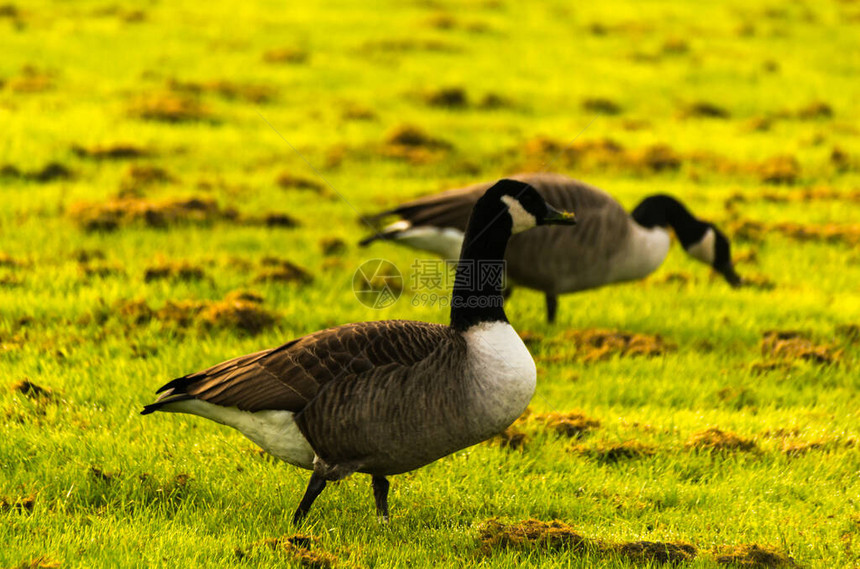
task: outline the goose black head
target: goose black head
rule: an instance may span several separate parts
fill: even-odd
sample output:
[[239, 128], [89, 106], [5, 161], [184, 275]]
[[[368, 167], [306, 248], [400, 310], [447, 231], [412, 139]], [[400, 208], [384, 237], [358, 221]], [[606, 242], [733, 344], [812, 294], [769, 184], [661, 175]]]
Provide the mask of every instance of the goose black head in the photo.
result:
[[658, 194], [646, 198], [631, 212], [631, 217], [640, 225], [647, 228], [671, 226], [685, 251], [693, 257], [709, 265], [723, 276], [732, 287], [741, 286], [741, 279], [734, 270], [731, 258], [729, 241], [725, 235], [712, 224], [694, 217], [681, 202], [668, 195]]
[[704, 231], [698, 240], [692, 243], [683, 245], [686, 252], [695, 258], [709, 265], [723, 276], [732, 287], [737, 287], [741, 285], [741, 279], [734, 269], [731, 257], [731, 248], [727, 237], [717, 228], [712, 224], [706, 222]]
[[574, 213], [559, 211], [546, 202], [540, 194], [531, 186], [523, 182], [507, 179], [503, 179], [490, 188], [482, 199], [491, 200], [497, 199], [503, 204], [504, 210], [511, 219], [511, 233], [516, 234], [536, 226], [556, 224], [563, 225], [574, 225], [576, 222]]

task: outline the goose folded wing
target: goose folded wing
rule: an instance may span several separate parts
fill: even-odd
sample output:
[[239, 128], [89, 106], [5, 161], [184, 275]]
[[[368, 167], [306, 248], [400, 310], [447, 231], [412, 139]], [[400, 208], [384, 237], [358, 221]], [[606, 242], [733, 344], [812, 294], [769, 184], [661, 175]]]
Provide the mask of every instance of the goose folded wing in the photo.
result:
[[196, 399], [226, 407], [236, 407], [243, 411], [282, 410], [300, 412], [328, 384], [347, 381], [372, 369], [393, 364], [409, 366], [428, 356], [449, 333], [448, 327], [419, 322], [401, 321], [384, 321], [352, 324], [320, 331], [303, 337], [276, 348], [239, 357], [198, 372], [175, 379], [162, 387], [158, 401], [145, 409], [145, 414], [173, 402]]

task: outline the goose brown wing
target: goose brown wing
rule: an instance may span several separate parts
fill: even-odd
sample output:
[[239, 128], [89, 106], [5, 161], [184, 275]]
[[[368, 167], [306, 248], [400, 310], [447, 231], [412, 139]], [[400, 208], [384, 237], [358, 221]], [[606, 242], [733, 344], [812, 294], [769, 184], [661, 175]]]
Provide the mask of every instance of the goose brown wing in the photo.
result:
[[143, 409], [146, 414], [172, 402], [196, 399], [226, 407], [237, 407], [243, 411], [282, 410], [299, 412], [329, 384], [336, 382], [347, 382], [364, 373], [383, 366], [407, 367], [421, 361], [454, 332], [447, 326], [411, 321], [381, 321], [350, 324], [313, 333], [276, 348], [239, 357], [171, 381], [157, 391], [162, 394], [157, 401]]
[[412, 227], [419, 227], [426, 226], [442, 228], [452, 228], [464, 231], [475, 203], [493, 183], [479, 183], [467, 187], [452, 190], [416, 199], [379, 215], [397, 215], [409, 222]]

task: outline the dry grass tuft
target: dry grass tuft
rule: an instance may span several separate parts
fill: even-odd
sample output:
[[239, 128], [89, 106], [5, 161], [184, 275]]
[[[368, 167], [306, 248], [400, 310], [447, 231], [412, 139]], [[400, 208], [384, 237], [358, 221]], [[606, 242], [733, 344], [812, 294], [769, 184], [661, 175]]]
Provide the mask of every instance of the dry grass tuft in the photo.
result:
[[[19, 75], [12, 77], [6, 82], [5, 87], [12, 91], [22, 94], [34, 94], [49, 91], [54, 89], [55, 85], [52, 74], [38, 69], [30, 65], [25, 65], [21, 70]], [[0, 83], [0, 87], [4, 86]]]
[[821, 101], [813, 101], [808, 104], [800, 108], [794, 113], [797, 118], [804, 120], [832, 119], [835, 113], [832, 108], [828, 103]]
[[425, 103], [430, 106], [451, 109], [464, 109], [468, 107], [469, 103], [468, 95], [465, 89], [461, 87], [446, 87], [426, 92], [422, 97]]
[[318, 540], [315, 536], [308, 534], [296, 534], [291, 536], [285, 536], [278, 538], [268, 538], [255, 543], [255, 547], [264, 546], [286, 553], [292, 561], [303, 567], [307, 567], [315, 569], [328, 569], [336, 567], [340, 560], [334, 555], [314, 547]]
[[558, 413], [556, 412], [534, 416], [532, 420], [543, 423], [548, 430], [553, 430], [558, 434], [573, 438], [580, 438], [586, 434], [600, 427], [601, 424], [599, 420], [589, 417], [583, 413], [576, 411], [565, 413]]
[[62, 567], [62, 563], [59, 561], [44, 555], [28, 560], [26, 560], [14, 567], [17, 569], [57, 569]]
[[132, 165], [127, 171], [123, 177], [120, 184], [119, 198], [136, 197], [142, 197], [142, 190], [150, 186], [175, 182], [176, 178], [165, 169], [157, 166], [147, 165]]
[[685, 443], [685, 448], [692, 450], [716, 452], [739, 451], [750, 452], [759, 450], [756, 443], [749, 439], [744, 438], [737, 434], [729, 431], [723, 431], [715, 427], [693, 434]]
[[783, 184], [790, 185], [795, 183], [801, 175], [801, 168], [799, 163], [795, 157], [790, 155], [778, 155], [767, 159], [759, 164], [752, 167], [757, 173], [762, 182], [770, 184]]
[[506, 448], [512, 450], [523, 450], [529, 442], [530, 438], [528, 434], [519, 430], [512, 425], [504, 431], [496, 435], [487, 441], [489, 445], [496, 445], [502, 448]]
[[800, 359], [823, 365], [835, 363], [841, 358], [842, 351], [826, 345], [819, 345], [812, 342], [806, 333], [798, 331], [784, 331], [772, 330], [764, 333], [761, 345], [762, 355], [771, 360], [791, 362]]
[[665, 542], [635, 541], [604, 546], [606, 551], [612, 551], [636, 564], [644, 565], [649, 563], [674, 565], [691, 561], [697, 557], [697, 548], [691, 544], [683, 542]]
[[415, 164], [425, 164], [439, 160], [445, 153], [453, 149], [452, 145], [444, 140], [430, 135], [418, 127], [411, 125], [402, 125], [395, 128], [388, 133], [379, 153], [388, 158], [403, 159]]
[[198, 281], [204, 279], [206, 275], [202, 267], [192, 265], [186, 261], [178, 262], [169, 262], [165, 261], [146, 269], [144, 275], [144, 282], [151, 282], [161, 280], [186, 281]]
[[798, 567], [792, 558], [773, 548], [751, 544], [724, 547], [715, 555], [715, 561], [719, 564], [764, 569], [791, 567]]
[[283, 172], [276, 177], [276, 184], [281, 188], [290, 190], [294, 189], [303, 190], [308, 190], [321, 195], [327, 194], [327, 189], [325, 185], [315, 180], [305, 177], [296, 175], [289, 172]]
[[304, 49], [293, 47], [284, 47], [269, 50], [264, 53], [262, 57], [264, 62], [272, 64], [301, 64], [305, 63], [309, 60], [310, 54]]
[[39, 400], [43, 401], [55, 399], [56, 397], [53, 390], [49, 388], [43, 387], [32, 382], [28, 378], [12, 384], [11, 389], [14, 391], [22, 394], [28, 398], [34, 400]]
[[185, 223], [207, 224], [220, 219], [232, 219], [236, 217], [235, 212], [220, 209], [213, 199], [195, 197], [157, 202], [139, 198], [127, 197], [94, 204], [82, 203], [74, 204], [70, 209], [70, 214], [85, 231], [113, 231], [125, 225], [140, 223], [150, 227], [162, 228]]
[[580, 550], [589, 545], [589, 541], [570, 526], [558, 520], [547, 522], [531, 519], [516, 523], [507, 524], [495, 519], [488, 519], [482, 523], [479, 529], [479, 537], [482, 551], [489, 554], [492, 550], [501, 549], [521, 549], [535, 546], [550, 549], [560, 549], [572, 551]]
[[241, 100], [253, 103], [265, 103], [274, 99], [276, 92], [273, 87], [264, 85], [242, 83], [238, 83], [226, 80], [217, 80], [201, 82], [172, 80], [168, 81], [168, 88], [174, 92], [195, 95], [200, 95], [206, 93], [211, 93], [228, 100]]
[[217, 122], [209, 110], [195, 97], [184, 94], [170, 93], [144, 95], [131, 103], [129, 110], [130, 115], [145, 120], [172, 123], [203, 122], [213, 123]]
[[130, 143], [116, 143], [108, 145], [99, 145], [91, 147], [85, 147], [78, 145], [74, 145], [70, 148], [74, 154], [80, 158], [90, 159], [99, 161], [106, 160], [119, 160], [140, 158], [150, 156], [150, 151]]
[[4, 497], [0, 498], [0, 513], [15, 510], [19, 512], [32, 512], [35, 506], [35, 495], [32, 494], [25, 497], [13, 498]]
[[587, 538], [565, 523], [558, 520], [547, 522], [531, 519], [515, 523], [505, 523], [493, 518], [484, 521], [479, 527], [480, 550], [486, 555], [498, 550], [528, 550], [537, 548], [564, 551], [570, 553], [589, 553], [606, 558], [622, 557], [636, 564], [677, 564], [694, 560], [698, 551], [692, 544], [681, 542], [657, 542], [643, 541], [612, 543]]
[[336, 237], [327, 237], [320, 240], [319, 245], [323, 256], [330, 257], [335, 257], [344, 255], [348, 250], [348, 244], [343, 240]]
[[562, 335], [563, 341], [571, 341], [576, 348], [576, 359], [585, 363], [604, 361], [616, 355], [623, 357], [645, 356], [652, 357], [663, 355], [675, 350], [676, 346], [672, 343], [664, 340], [661, 336], [601, 329], [588, 329], [584, 330], [567, 330]]
[[260, 262], [263, 266], [268, 268], [259, 273], [253, 282], [271, 282], [308, 284], [313, 281], [313, 275], [303, 268], [286, 259], [282, 259], [273, 257], [266, 257]]
[[860, 343], [860, 325], [856, 324], [845, 324], [836, 326], [835, 330], [836, 334], [843, 337], [848, 343], [853, 344]]
[[728, 110], [713, 103], [705, 101], [699, 101], [686, 105], [680, 112], [681, 118], [704, 118], [729, 119], [732, 115]]
[[196, 326], [203, 330], [232, 330], [251, 335], [256, 335], [276, 324], [279, 318], [277, 314], [264, 308], [262, 304], [262, 298], [257, 295], [243, 291], [233, 291], [220, 301], [169, 301], [159, 309], [153, 309], [143, 300], [127, 300], [118, 302], [106, 312], [83, 318], [80, 323], [86, 324], [93, 320], [101, 324], [112, 317], [116, 317], [132, 326], [145, 326], [154, 320], [164, 325], [184, 329]]
[[652, 456], [656, 453], [654, 446], [634, 440], [629, 440], [622, 443], [602, 441], [592, 445], [575, 445], [570, 449], [575, 453], [589, 457], [601, 463], [616, 463], [622, 460], [642, 458]]
[[623, 109], [619, 104], [612, 100], [604, 97], [590, 97], [582, 100], [581, 105], [582, 108], [585, 112], [612, 116], [621, 114]]

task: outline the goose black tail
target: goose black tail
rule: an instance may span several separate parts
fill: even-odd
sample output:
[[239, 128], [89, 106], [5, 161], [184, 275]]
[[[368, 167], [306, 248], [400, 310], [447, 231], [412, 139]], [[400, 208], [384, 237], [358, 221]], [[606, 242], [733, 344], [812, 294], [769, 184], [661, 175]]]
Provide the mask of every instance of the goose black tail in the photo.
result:
[[164, 406], [171, 403], [193, 399], [194, 397], [186, 393], [186, 387], [193, 381], [188, 376], [172, 380], [157, 390], [157, 393], [162, 394], [158, 398], [156, 402], [146, 405], [140, 414], [147, 415], [159, 410]]
[[387, 232], [380, 232], [372, 235], [363, 239], [358, 243], [360, 247], [365, 247], [378, 240], [391, 240], [401, 233], [400, 231], [389, 231]]

